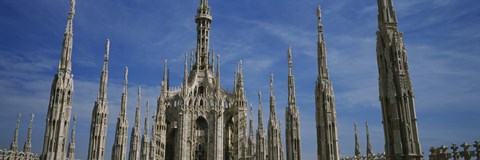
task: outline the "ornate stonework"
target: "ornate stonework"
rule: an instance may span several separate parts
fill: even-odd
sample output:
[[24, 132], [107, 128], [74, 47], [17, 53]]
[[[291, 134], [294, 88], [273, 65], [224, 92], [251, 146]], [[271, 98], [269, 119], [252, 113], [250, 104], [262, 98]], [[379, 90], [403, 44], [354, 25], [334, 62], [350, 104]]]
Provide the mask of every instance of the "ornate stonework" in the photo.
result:
[[318, 61], [318, 78], [316, 82], [315, 96], [316, 104], [316, 114], [317, 136], [317, 158], [320, 160], [338, 160], [340, 157], [339, 153], [338, 138], [337, 124], [336, 115], [335, 98], [332, 84], [330, 80], [327, 67], [326, 46], [323, 36], [323, 26], [321, 22], [321, 12], [320, 5], [317, 9], [318, 25], [318, 55], [317, 53]]
[[41, 155], [40, 159], [45, 160], [51, 160], [66, 159], [68, 133], [70, 122], [72, 106], [73, 86], [73, 76], [71, 70], [72, 63], [71, 59], [72, 55], [73, 33], [73, 18], [75, 14], [75, 0], [70, 0], [70, 11], [68, 15], [66, 30], [64, 36], [60, 61], [58, 67], [58, 71], [53, 80], [51, 90], [46, 122], [42, 155]]
[[379, 98], [382, 108], [382, 117], [385, 136], [385, 152], [388, 159], [422, 159], [422, 153], [418, 135], [413, 90], [410, 78], [407, 59], [407, 55], [402, 37], [402, 33], [398, 31], [397, 20], [393, 5], [392, 0], [378, 0], [378, 22], [377, 43], [377, 59], [379, 75]]

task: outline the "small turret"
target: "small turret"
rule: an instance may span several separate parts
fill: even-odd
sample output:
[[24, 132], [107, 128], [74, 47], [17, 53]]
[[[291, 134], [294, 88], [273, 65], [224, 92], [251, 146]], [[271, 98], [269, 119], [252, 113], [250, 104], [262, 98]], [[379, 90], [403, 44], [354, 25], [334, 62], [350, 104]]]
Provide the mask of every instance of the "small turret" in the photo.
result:
[[75, 150], [75, 136], [76, 120], [76, 113], [73, 118], [73, 124], [72, 128], [70, 141], [68, 148], [68, 157], [67, 155], [68, 160], [74, 160]]
[[19, 113], [18, 115], [17, 122], [14, 134], [14, 137], [12, 142], [10, 146], [10, 150], [15, 152], [18, 151], [18, 135], [20, 123], [21, 118], [21, 114]]
[[31, 140], [32, 130], [34, 115], [32, 112], [30, 122], [27, 135], [27, 139], [24, 145], [24, 147], [23, 151], [26, 153], [30, 153], [31, 151]]
[[355, 141], [355, 155], [356, 159], [360, 159], [361, 155], [360, 146], [358, 140], [357, 125], [357, 123], [354, 123]]
[[366, 149], [367, 147], [366, 152], [367, 160], [373, 158], [373, 154], [370, 141], [370, 138], [368, 126], [368, 122], [365, 123], [366, 127], [366, 133], [367, 145]]

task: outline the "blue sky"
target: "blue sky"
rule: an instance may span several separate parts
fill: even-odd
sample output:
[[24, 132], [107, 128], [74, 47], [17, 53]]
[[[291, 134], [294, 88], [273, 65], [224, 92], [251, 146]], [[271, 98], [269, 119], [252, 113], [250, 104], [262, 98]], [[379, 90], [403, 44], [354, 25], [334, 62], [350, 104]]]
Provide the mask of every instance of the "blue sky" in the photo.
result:
[[[338, 1], [302, 1], [272, 0], [256, 1], [252, 0], [226, 1], [210, 0], [213, 20], [210, 44], [221, 57], [222, 86], [232, 89], [236, 61], [243, 60], [245, 85], [249, 102], [257, 109], [257, 90], [268, 93], [269, 74], [273, 72], [278, 118], [283, 121], [287, 94], [287, 47], [292, 46], [297, 101], [301, 114], [302, 152], [304, 160], [316, 158], [314, 87], [317, 73], [316, 50], [316, 6], [321, 4], [330, 76], [334, 86], [337, 110], [340, 151], [342, 155], [352, 155], [354, 151], [353, 122], [359, 122], [359, 134], [362, 152], [366, 150], [364, 121], [369, 121], [373, 152], [383, 152], [384, 142], [378, 93], [377, 69], [375, 47], [377, 24], [377, 4], [375, 0], [361, 1], [348, 0]], [[108, 92], [109, 112], [106, 156], [109, 160], [113, 141], [116, 119], [119, 113], [124, 67], [129, 66], [128, 118], [132, 127], [136, 102], [136, 86], [142, 86], [142, 112], [147, 99], [154, 100], [159, 95], [164, 59], [169, 59], [171, 86], [180, 86], [183, 73], [183, 55], [195, 45], [196, 34], [194, 18], [199, 0], [132, 0], [108, 1], [80, 0], [77, 4], [74, 22], [73, 69], [75, 85], [73, 101], [73, 113], [77, 113], [77, 158], [86, 159], [91, 112], [98, 91], [105, 39], [111, 39]], [[399, 29], [404, 33], [415, 97], [420, 139], [424, 152], [428, 154], [427, 147], [455, 143], [472, 142], [479, 139], [480, 126], [477, 121], [480, 110], [480, 4], [474, 0], [416, 0], [416, 1], [394, 1], [399, 23]], [[50, 88], [58, 64], [69, 5], [68, 0], [2, 0], [0, 4], [0, 128], [0, 148], [8, 148], [13, 137], [17, 113], [23, 113], [18, 145], [21, 149], [25, 141], [30, 113], [35, 113], [32, 151], [41, 153]], [[264, 111], [268, 109], [268, 96], [263, 96]], [[265, 125], [269, 112], [264, 112]]]

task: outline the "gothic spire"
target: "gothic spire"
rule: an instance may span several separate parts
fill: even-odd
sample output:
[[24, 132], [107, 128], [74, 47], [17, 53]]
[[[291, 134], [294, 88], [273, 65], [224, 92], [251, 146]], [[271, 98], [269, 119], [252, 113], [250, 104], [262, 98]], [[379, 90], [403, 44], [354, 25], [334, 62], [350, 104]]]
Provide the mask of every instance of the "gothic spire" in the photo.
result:
[[196, 64], [197, 70], [203, 70], [208, 68], [209, 64], [209, 53], [210, 31], [210, 25], [212, 21], [212, 17], [210, 14], [210, 8], [208, 5], [208, 1], [206, 0], [201, 0], [200, 4], [197, 10], [197, 14], [195, 18], [195, 22], [197, 23], [197, 48], [196, 53], [197, 51]]
[[24, 145], [24, 147], [23, 151], [26, 153], [32, 152], [31, 151], [31, 140], [32, 130], [34, 115], [32, 112], [30, 122], [27, 135], [27, 139]]
[[371, 147], [370, 138], [368, 126], [368, 122], [365, 123], [366, 127], [366, 131], [367, 147], [366, 152], [367, 158], [373, 156], [373, 153]]
[[360, 146], [358, 140], [357, 125], [357, 123], [354, 123], [354, 127], [355, 141], [355, 157], [360, 157], [361, 155]]
[[141, 156], [140, 160], [147, 160], [149, 155], [149, 147], [150, 141], [148, 135], [148, 123], [149, 115], [148, 117], [149, 109], [149, 102], [147, 99], [146, 104], [146, 112], [144, 126], [144, 130], [142, 138], [141, 155]]
[[272, 120], [276, 121], [276, 117], [275, 104], [275, 97], [273, 91], [273, 72], [270, 76], [270, 116]]
[[300, 116], [298, 108], [296, 105], [295, 90], [295, 83], [292, 66], [293, 66], [292, 58], [292, 54], [291, 47], [289, 47], [287, 55], [288, 59], [288, 66], [289, 70], [288, 79], [288, 102], [285, 114], [286, 123], [286, 130], [285, 128], [286, 136], [286, 143], [287, 159], [292, 160], [301, 160], [300, 129]]
[[249, 125], [249, 129], [248, 146], [248, 156], [252, 156], [252, 158], [255, 154], [255, 143], [253, 123], [253, 108], [251, 104], [250, 105]]
[[99, 100], [103, 100], [106, 101], [107, 93], [108, 74], [108, 61], [109, 57], [110, 41], [109, 39], [106, 40], [105, 49], [104, 62], [101, 77], [99, 96]]
[[127, 97], [127, 92], [128, 86], [127, 88], [128, 80], [128, 67], [125, 67], [124, 74], [124, 79], [122, 96], [121, 103], [121, 110], [120, 117], [124, 117], [127, 118], [126, 114], [128, 113], [126, 113]]
[[189, 70], [192, 71], [193, 70], [194, 58], [194, 49], [192, 48], [190, 55], [190, 66]]
[[184, 85], [183, 90], [184, 93], [182, 94], [186, 95], [186, 93], [188, 85], [187, 82], [188, 84], [188, 66], [187, 53], [185, 53], [184, 71], [183, 85], [183, 87]]
[[68, 160], [74, 160], [75, 146], [75, 135], [76, 119], [76, 113], [73, 118], [73, 125], [71, 131], [71, 137], [68, 150]]
[[148, 127], [149, 111], [149, 100], [147, 100], [146, 103], [146, 112], [145, 119], [144, 124], [145, 122], [144, 127], [144, 135], [142, 136], [147, 137], [148, 137]]
[[317, 11], [317, 19], [318, 23], [317, 54], [318, 75], [315, 88], [316, 121], [317, 139], [317, 155], [318, 159], [339, 159], [340, 157], [338, 146], [338, 137], [336, 116], [335, 105], [335, 99], [333, 87], [331, 82], [328, 77], [326, 45], [323, 35], [323, 26], [321, 20], [322, 19], [320, 6], [318, 6]]
[[68, 17], [66, 29], [64, 36], [62, 47], [62, 52], [61, 57], [58, 68], [58, 72], [61, 72], [70, 74], [71, 72], [71, 57], [72, 53], [73, 35], [73, 20], [75, 13], [75, 7], [76, 1], [74, 0], [70, 0], [70, 12], [68, 13]]
[[125, 160], [126, 158], [126, 151], [128, 136], [128, 125], [127, 108], [126, 110], [127, 104], [127, 92], [128, 86], [127, 88], [128, 82], [128, 69], [129, 68], [125, 67], [124, 74], [124, 83], [121, 101], [121, 110], [117, 119], [117, 122], [115, 132], [115, 136], [114, 143], [112, 149], [112, 158], [110, 159], [121, 160]]
[[94, 107], [92, 111], [92, 117], [90, 129], [90, 134], [88, 155], [88, 159], [91, 160], [100, 159], [104, 159], [104, 152], [106, 143], [107, 127], [108, 106], [107, 97], [108, 72], [108, 65], [110, 42], [107, 38], [105, 46], [105, 51], [103, 68], [101, 73], [98, 99], [95, 103]]
[[261, 92], [259, 89], [258, 94], [258, 104], [259, 102], [258, 107], [258, 128], [259, 130], [263, 130], [263, 118], [262, 107], [261, 96]]
[[212, 69], [212, 73], [215, 73], [215, 65], [214, 67], [215, 63], [215, 55], [213, 47], [212, 46], [211, 60]]
[[140, 120], [140, 108], [141, 92], [141, 88], [142, 87], [138, 86], [138, 90], [137, 92], [138, 94], [136, 111], [135, 118], [135, 123], [133, 128], [132, 129], [130, 140], [129, 159], [130, 160], [139, 160], [140, 158], [140, 130], [139, 126]]
[[216, 67], [217, 67], [216, 73], [217, 79], [218, 83], [217, 81], [218, 88], [219, 90], [221, 86], [220, 79], [220, 56], [218, 53], [217, 58], [217, 63]]
[[253, 141], [254, 134], [253, 123], [253, 108], [251, 104], [250, 105], [250, 113], [249, 117], [250, 115], [249, 124], [249, 129], [250, 131], [249, 130], [250, 137], [252, 140]]
[[240, 94], [240, 95], [244, 95], [244, 90], [243, 75], [243, 71], [242, 67], [243, 63], [241, 59], [238, 64], [238, 79], [237, 84], [238, 82], [238, 88], [241, 93]]
[[134, 129], [138, 129], [137, 130], [139, 129], [140, 117], [140, 111], [141, 95], [141, 88], [142, 87], [138, 86], [137, 93], [137, 104], [136, 109], [135, 120]]
[[168, 71], [167, 64], [168, 62], [165, 58], [164, 63], [164, 72], [162, 84], [162, 94], [166, 94], [168, 91]]
[[379, 27], [384, 26], [397, 26], [397, 19], [395, 11], [393, 7], [393, 3], [392, 0], [378, 0], [378, 21]]
[[18, 135], [20, 122], [21, 118], [21, 114], [19, 113], [18, 115], [17, 122], [14, 134], [14, 137], [10, 147], [10, 150], [16, 152], [18, 149]]
[[393, 6], [392, 0], [377, 0], [378, 4], [378, 25], [376, 49], [378, 72], [379, 99], [382, 109], [382, 115], [385, 139], [385, 154], [392, 159], [413, 159], [417, 160], [423, 158], [419, 137], [415, 107], [413, 89], [409, 69], [406, 49], [403, 39], [403, 34], [398, 29], [397, 24], [397, 20]]
[[317, 8], [318, 27], [318, 52], [317, 50], [318, 56], [317, 54], [318, 61], [318, 65], [319, 79], [328, 79], [327, 59], [326, 54], [326, 45], [323, 36], [323, 26], [321, 20], [321, 9], [319, 5]]
[[292, 58], [292, 54], [291, 47], [289, 47], [288, 52], [288, 65], [289, 69], [288, 82], [288, 106], [291, 107], [295, 107], [296, 100], [295, 95], [295, 83], [292, 66], [293, 65]]
[[74, 88], [74, 83], [73, 76], [71, 72], [72, 68], [72, 62], [71, 58], [72, 56], [73, 34], [73, 20], [75, 13], [75, 0], [70, 0], [70, 11], [68, 14], [68, 18], [62, 44], [61, 54], [57, 69], [58, 70], [52, 82], [50, 93], [50, 98], [46, 120], [44, 134], [42, 151], [40, 159], [66, 159], [66, 155], [68, 134], [70, 123], [72, 107], [72, 103]]

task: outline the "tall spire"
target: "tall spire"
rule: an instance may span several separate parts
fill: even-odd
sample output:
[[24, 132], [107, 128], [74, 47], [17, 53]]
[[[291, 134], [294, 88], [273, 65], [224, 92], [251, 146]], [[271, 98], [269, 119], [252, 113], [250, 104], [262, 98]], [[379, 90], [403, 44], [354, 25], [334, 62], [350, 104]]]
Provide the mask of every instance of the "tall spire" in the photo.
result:
[[291, 47], [289, 47], [288, 52], [288, 64], [289, 68], [288, 83], [288, 103], [290, 107], [295, 107], [296, 100], [295, 95], [295, 83], [292, 66], [293, 66], [292, 58], [292, 54]]
[[125, 116], [123, 117], [127, 118], [126, 114], [128, 113], [126, 113], [127, 101], [127, 94], [128, 86], [127, 88], [128, 82], [128, 67], [125, 67], [124, 74], [124, 78], [123, 89], [121, 103], [121, 108], [120, 117], [121, 117]]
[[186, 52], [185, 55], [184, 70], [183, 88], [183, 93], [184, 95], [188, 94], [186, 93], [188, 85], [187, 82], [188, 84], [188, 66], [187, 62], [188, 64], [187, 57], [188, 59], [187, 54]]
[[15, 152], [18, 151], [18, 135], [20, 122], [21, 118], [21, 114], [19, 113], [17, 118], [17, 122], [14, 134], [14, 137], [12, 142], [10, 146], [10, 150]]
[[384, 26], [397, 26], [397, 19], [395, 11], [393, 7], [393, 3], [392, 0], [378, 0], [378, 21], [379, 27]]
[[255, 141], [254, 136], [253, 119], [253, 108], [251, 104], [250, 105], [249, 125], [249, 130], [248, 147], [248, 152], [247, 156], [249, 156], [254, 157], [255, 153]]
[[141, 155], [140, 160], [148, 160], [149, 152], [149, 147], [150, 141], [148, 135], [148, 130], [149, 108], [149, 102], [147, 99], [146, 104], [146, 112], [144, 124], [144, 130], [142, 138]]
[[147, 137], [148, 137], [148, 125], [149, 121], [148, 123], [149, 115], [149, 100], [147, 100], [146, 103], [146, 112], [144, 124], [144, 135], [142, 136]]
[[293, 69], [292, 54], [291, 47], [289, 47], [287, 55], [288, 59], [288, 66], [289, 70], [288, 79], [288, 103], [286, 109], [285, 115], [286, 121], [286, 130], [285, 128], [286, 136], [286, 142], [287, 160], [301, 160], [300, 129], [300, 116], [298, 108], [296, 105], [295, 90], [295, 82], [293, 73]]
[[358, 123], [354, 123], [354, 127], [355, 143], [355, 156], [356, 158], [360, 158], [361, 156], [360, 146], [358, 140], [357, 124]]
[[73, 18], [75, 14], [75, 0], [70, 0], [70, 11], [68, 14], [68, 18], [63, 40], [61, 52], [61, 55], [58, 66], [58, 71], [52, 83], [50, 93], [50, 97], [46, 119], [42, 151], [40, 159], [45, 160], [66, 159], [67, 142], [71, 116], [72, 106], [72, 101], [74, 89], [74, 83], [73, 76], [71, 72], [72, 68], [72, 62], [71, 58], [72, 56], [73, 34]]
[[259, 130], [263, 130], [263, 120], [262, 105], [261, 96], [261, 92], [259, 89], [258, 94], [258, 104], [259, 102], [258, 107], [258, 126]]
[[215, 65], [214, 67], [215, 63], [215, 53], [213, 48], [212, 46], [211, 60], [212, 58], [211, 63], [212, 69], [212, 73], [215, 73]]
[[382, 112], [382, 122], [384, 128], [385, 142], [385, 154], [393, 159], [408, 159], [417, 160], [423, 158], [419, 137], [415, 107], [413, 88], [409, 72], [408, 57], [403, 39], [403, 34], [398, 29], [397, 24], [397, 20], [393, 6], [392, 0], [377, 0], [378, 4], [378, 25], [376, 49], [378, 71], [379, 91], [379, 100], [381, 104]]
[[212, 21], [212, 17], [210, 14], [210, 8], [208, 5], [208, 0], [201, 0], [200, 4], [197, 10], [197, 14], [195, 18], [195, 22], [197, 23], [197, 48], [196, 53], [197, 51], [196, 64], [197, 70], [203, 70], [208, 68], [209, 64], [209, 54], [210, 30], [210, 25]]
[[124, 160], [126, 159], [127, 149], [128, 131], [128, 127], [127, 106], [127, 93], [128, 85], [128, 69], [129, 68], [125, 67], [124, 74], [124, 83], [121, 101], [121, 110], [117, 119], [117, 121], [115, 133], [115, 138], [112, 150], [112, 158], [110, 159], [120, 160]]
[[137, 102], [135, 118], [135, 122], [133, 127], [132, 129], [130, 141], [129, 158], [129, 160], [139, 160], [140, 158], [140, 130], [139, 126], [140, 120], [140, 108], [141, 92], [141, 88], [142, 87], [138, 86], [138, 92], [137, 90], [138, 95]]
[[280, 125], [278, 121], [277, 122], [275, 107], [275, 98], [273, 94], [273, 74], [271, 74], [270, 77], [270, 115], [268, 123], [268, 152], [268, 156], [270, 160], [283, 160], [283, 152], [281, 140], [281, 134]]
[[192, 71], [193, 70], [194, 60], [194, 49], [192, 48], [190, 55], [190, 66], [189, 71]]
[[328, 73], [327, 64], [326, 49], [326, 45], [323, 36], [323, 26], [321, 20], [321, 9], [319, 5], [317, 8], [318, 27], [318, 56], [317, 54], [318, 61], [318, 65], [319, 79], [328, 79]]
[[250, 129], [249, 133], [251, 138], [253, 139], [254, 134], [253, 123], [253, 108], [251, 103], [250, 105], [250, 113], [249, 117], [250, 115], [249, 122], [249, 131]]
[[365, 123], [366, 127], [366, 132], [367, 146], [366, 153], [367, 159], [368, 159], [372, 158], [373, 154], [370, 141], [370, 138], [368, 126], [368, 122]]
[[104, 159], [106, 141], [107, 129], [108, 106], [107, 97], [108, 72], [108, 65], [110, 42], [107, 38], [105, 46], [105, 51], [103, 68], [101, 73], [98, 99], [95, 103], [92, 113], [92, 117], [90, 130], [90, 134], [88, 156], [88, 160], [93, 160]]
[[317, 155], [318, 159], [339, 159], [340, 157], [339, 149], [338, 144], [338, 136], [336, 116], [335, 98], [332, 83], [329, 79], [328, 71], [327, 66], [327, 60], [326, 45], [323, 34], [323, 27], [321, 17], [322, 19], [320, 5], [317, 9], [318, 32], [317, 45], [317, 49], [318, 75], [315, 88], [316, 116], [317, 142]]
[[267, 152], [268, 148], [266, 146], [266, 137], [264, 128], [263, 123], [263, 117], [261, 99], [261, 93], [259, 89], [258, 94], [258, 114], [257, 139], [256, 146], [256, 158], [259, 160], [266, 160], [266, 158], [268, 151]]
[[58, 72], [62, 72], [68, 74], [72, 73], [71, 72], [71, 57], [72, 53], [73, 35], [73, 20], [75, 13], [75, 6], [76, 2], [75, 0], [71, 0], [70, 3], [70, 12], [68, 13], [68, 17], [66, 29], [64, 36], [62, 48], [62, 53], [58, 68]]
[[217, 79], [217, 86], [219, 90], [221, 86], [220, 77], [220, 55], [217, 55], [217, 63], [216, 67], [217, 67], [216, 73]]
[[74, 159], [75, 149], [75, 135], [76, 119], [76, 113], [73, 118], [73, 124], [72, 128], [70, 141], [68, 151], [68, 157], [67, 155], [68, 160], [74, 160], [75, 158]]
[[107, 91], [108, 75], [108, 61], [109, 57], [110, 41], [109, 39], [106, 40], [105, 49], [104, 62], [103, 67], [101, 79], [99, 95], [99, 100], [106, 100], [107, 95]]
[[275, 97], [273, 91], [274, 93], [273, 88], [273, 72], [270, 76], [270, 114], [271, 118], [273, 118], [276, 122], [276, 118], [275, 103]]
[[30, 122], [27, 135], [27, 139], [24, 145], [24, 147], [23, 151], [26, 153], [32, 152], [31, 151], [31, 140], [32, 130], [34, 115], [32, 112]]
[[239, 95], [240, 96], [243, 98], [245, 97], [245, 93], [243, 79], [243, 71], [242, 67], [243, 63], [241, 59], [238, 63], [238, 71], [237, 75], [238, 73], [237, 87]]
[[162, 84], [162, 94], [165, 93], [169, 92], [168, 91], [168, 71], [167, 64], [168, 62], [165, 58], [164, 63], [164, 72]]

